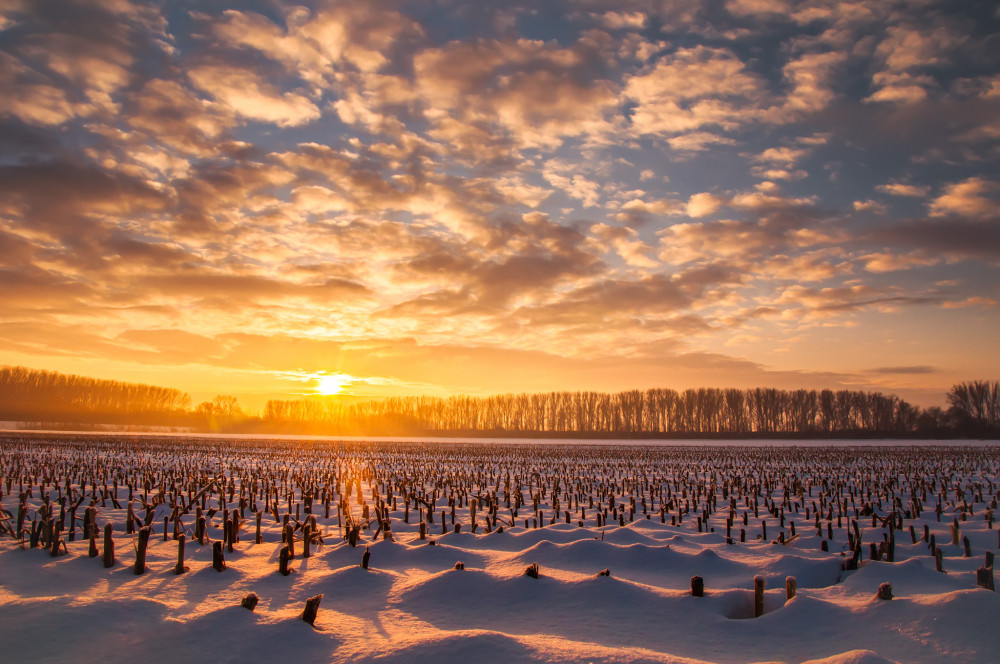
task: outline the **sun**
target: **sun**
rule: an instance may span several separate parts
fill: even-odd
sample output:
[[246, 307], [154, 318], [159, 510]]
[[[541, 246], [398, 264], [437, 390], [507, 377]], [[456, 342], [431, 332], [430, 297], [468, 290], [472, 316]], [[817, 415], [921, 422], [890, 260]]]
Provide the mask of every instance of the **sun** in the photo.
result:
[[340, 394], [345, 386], [351, 381], [351, 377], [345, 374], [331, 374], [329, 375], [322, 375], [318, 377], [318, 384], [316, 388], [317, 393], [324, 395], [331, 395]]

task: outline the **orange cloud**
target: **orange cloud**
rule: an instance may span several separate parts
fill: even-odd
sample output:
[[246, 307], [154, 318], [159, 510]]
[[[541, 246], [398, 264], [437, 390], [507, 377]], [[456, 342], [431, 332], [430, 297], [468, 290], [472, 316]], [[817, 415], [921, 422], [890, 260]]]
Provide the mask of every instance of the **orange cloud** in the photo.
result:
[[273, 123], [283, 127], [299, 125], [314, 120], [321, 115], [316, 105], [304, 95], [291, 92], [281, 92], [253, 70], [226, 64], [209, 64], [196, 67], [187, 72], [188, 77], [194, 85], [245, 118]]
[[759, 115], [765, 94], [765, 86], [761, 80], [746, 69], [743, 63], [728, 50], [700, 46], [695, 48], [681, 49], [627, 80], [624, 95], [638, 104], [631, 120], [636, 132], [642, 134], [677, 134], [695, 131], [705, 127], [718, 127], [724, 129], [735, 129]]
[[983, 217], [995, 215], [1000, 211], [1000, 184], [980, 177], [971, 177], [961, 182], [949, 184], [945, 188], [945, 192], [930, 202], [929, 206], [932, 216], [960, 215], [972, 217]]
[[925, 186], [921, 186], [902, 183], [894, 182], [878, 185], [876, 188], [877, 190], [891, 195], [913, 197], [925, 197], [929, 192], [929, 188]]
[[[923, 304], [957, 328], [985, 331], [996, 321], [990, 271], [998, 258], [996, 81], [980, 61], [989, 40], [962, 27], [972, 14], [960, 5], [899, 9], [887, 3], [734, 0], [710, 7], [695, 2], [592, 4], [565, 11], [557, 29], [536, 7], [471, 3], [437, 23], [436, 8], [390, 2], [270, 4], [260, 11], [208, 3], [187, 14], [156, 3], [54, 1], [0, 3], [0, 86], [0, 333], [2, 361], [68, 363], [137, 374], [255, 382], [254, 394], [289, 388], [281, 373], [353, 375], [380, 389], [532, 389], [594, 382], [596, 387], [650, 381], [775, 376], [768, 366], [816, 367], [832, 343], [819, 327], [877, 338], [888, 321], [915, 321]], [[709, 352], [728, 343], [760, 359], [747, 364]], [[942, 183], [941, 163], [958, 176]], [[924, 366], [900, 357], [893, 366]]]
[[33, 71], [8, 54], [0, 53], [0, 84], [6, 92], [0, 98], [0, 113], [9, 116], [14, 116], [29, 124], [42, 125], [59, 125], [76, 116], [88, 113], [90, 109], [88, 105], [74, 102], [64, 90], [52, 84], [51, 80]]

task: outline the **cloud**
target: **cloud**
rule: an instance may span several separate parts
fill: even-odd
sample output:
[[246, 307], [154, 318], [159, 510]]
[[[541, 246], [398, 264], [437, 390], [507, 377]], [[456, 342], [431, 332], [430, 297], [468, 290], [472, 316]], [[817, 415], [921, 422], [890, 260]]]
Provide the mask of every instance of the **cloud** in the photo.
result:
[[[249, 383], [257, 387], [271, 380], [301, 379], [309, 367], [315, 375], [324, 370], [393, 384], [395, 394], [508, 393], [554, 391], [569, 383], [578, 389], [608, 391], [661, 386], [666, 372], [679, 376], [682, 386], [755, 386], [763, 384], [789, 388], [837, 386], [851, 377], [847, 375], [788, 371], [770, 371], [758, 364], [716, 353], [684, 352], [665, 343], [648, 352], [626, 357], [606, 352], [592, 357], [571, 357], [549, 352], [484, 345], [471, 347], [455, 344], [421, 344], [412, 339], [362, 338], [347, 342], [282, 335], [270, 336], [240, 333], [188, 339], [199, 353], [184, 349], [185, 338], [168, 330], [153, 330], [156, 334], [134, 329], [111, 341], [82, 334], [72, 352], [93, 355], [108, 349], [150, 362], [147, 372], [156, 372], [156, 365], [182, 364], [182, 371], [173, 380], [199, 367], [212, 366], [237, 378], [244, 387], [228, 390], [243, 395]], [[4, 328], [0, 335], [9, 344], [14, 330]], [[268, 385], [272, 391], [284, 391], [285, 386]], [[489, 376], [487, 387], [476, 377]], [[535, 367], [528, 375], [522, 371], [523, 366]], [[425, 382], [426, 376], [434, 376], [434, 383]], [[140, 345], [138, 350], [129, 350], [131, 344]]]
[[1000, 185], [996, 182], [979, 177], [971, 177], [961, 182], [949, 184], [945, 188], [945, 192], [930, 202], [929, 207], [932, 216], [938, 216], [957, 215], [978, 218], [1000, 215]]
[[934, 373], [939, 370], [932, 366], [920, 365], [914, 366], [898, 366], [878, 367], [866, 370], [867, 373], [886, 374], [896, 374], [919, 375]]
[[551, 43], [523, 39], [482, 41], [470, 43], [455, 42], [442, 47], [425, 49], [415, 54], [413, 60], [415, 89], [426, 107], [424, 117], [435, 124], [449, 117], [454, 130], [475, 131], [484, 118], [522, 147], [556, 147], [567, 137], [607, 133], [613, 127], [608, 116], [618, 103], [618, 86], [610, 80], [594, 76], [589, 65], [609, 40], [583, 38], [568, 48], [560, 48]]
[[223, 136], [237, 124], [233, 109], [223, 104], [203, 99], [177, 81], [161, 79], [151, 79], [139, 90], [128, 96], [126, 104], [125, 120], [132, 128], [144, 132], [148, 140], [153, 139], [175, 150], [205, 156], [212, 154]]
[[619, 211], [616, 215], [616, 219], [619, 223], [633, 227], [641, 226], [649, 223], [650, 217], [663, 216], [674, 216], [682, 214], [686, 207], [681, 201], [670, 199], [663, 199], [648, 201], [636, 198], [627, 201], [622, 204]]
[[998, 303], [997, 299], [979, 296], [973, 296], [962, 300], [954, 301], [948, 301], [941, 304], [942, 308], [949, 309], [960, 309], [972, 307], [987, 309], [995, 307]]
[[627, 80], [624, 97], [636, 106], [630, 117], [635, 133], [663, 135], [674, 149], [699, 152], [714, 144], [730, 144], [735, 141], [723, 133], [732, 133], [752, 123], [783, 124], [799, 120], [803, 115], [824, 111], [835, 99], [835, 80], [848, 57], [843, 52], [829, 51], [802, 53], [787, 61], [779, 73], [788, 91], [781, 95], [760, 75], [728, 49], [699, 46], [692, 48], [682, 48], [651, 65]]
[[753, 118], [755, 106], [760, 103], [764, 87], [761, 81], [746, 69], [741, 61], [730, 51], [699, 46], [694, 48], [683, 48], [653, 64], [638, 75], [630, 78], [625, 86], [625, 96], [637, 105], [632, 117], [632, 125], [639, 134], [677, 134], [707, 127], [734, 129]]
[[884, 204], [870, 199], [862, 201], [858, 200], [854, 201], [852, 205], [853, 209], [860, 212], [872, 212], [876, 214], [885, 214], [889, 208]]
[[222, 21], [212, 21], [213, 32], [232, 45], [254, 49], [284, 64], [288, 69], [317, 86], [321, 86], [335, 79], [345, 65], [366, 73], [375, 72], [391, 62], [393, 48], [423, 34], [417, 23], [381, 2], [339, 5], [329, 3], [312, 12], [303, 7], [293, 5], [281, 8], [285, 29], [260, 14], [235, 10], [225, 10]]
[[808, 172], [800, 168], [793, 168], [802, 161], [818, 146], [825, 142], [823, 136], [801, 137], [795, 145], [772, 147], [753, 157], [753, 161], [757, 164], [751, 168], [751, 172], [754, 176], [772, 180], [798, 180], [808, 177]]
[[892, 272], [938, 264], [940, 260], [931, 256], [915, 254], [901, 254], [886, 252], [879, 252], [865, 255], [861, 257], [867, 271], [875, 273]]
[[896, 182], [881, 184], [876, 187], [878, 191], [895, 196], [916, 197], [924, 197], [928, 195], [929, 191], [929, 187], [925, 185], [915, 185]]
[[666, 139], [671, 148], [680, 152], [703, 152], [709, 150], [712, 146], [727, 145], [732, 145], [737, 142], [733, 139], [702, 131], [696, 131], [669, 137]]
[[694, 218], [709, 216], [719, 209], [726, 201], [707, 192], [695, 193], [690, 197], [686, 206], [687, 215]]
[[759, 235], [759, 226], [733, 220], [720, 220], [715, 222], [674, 224], [660, 232], [660, 260], [672, 263], [682, 263], [706, 259], [725, 260], [735, 258], [755, 245], [758, 249], [764, 241]]
[[823, 52], [804, 54], [786, 64], [783, 69], [784, 78], [791, 84], [791, 88], [778, 113], [778, 118], [787, 119], [789, 115], [818, 112], [826, 108], [836, 98], [833, 87], [837, 70], [848, 60], [844, 52]]
[[769, 212], [797, 209], [812, 207], [815, 202], [813, 198], [795, 197], [787, 197], [761, 191], [752, 191], [737, 194], [730, 199], [729, 204], [734, 207]]
[[[274, 371], [335, 372], [443, 390], [477, 387], [465, 368], [490, 376], [490, 389], [552, 387], [596, 376], [594, 385], [723, 380], [779, 376], [781, 380], [887, 382], [864, 372], [849, 377], [811, 372], [813, 355], [832, 352], [815, 328], [857, 326], [851, 333], [876, 340], [897, 310], [923, 305], [951, 326], [994, 325], [996, 314], [992, 270], [1000, 259], [997, 99], [992, 37], [969, 27], [976, 13], [965, 6], [735, 0], [710, 7], [690, 2], [593, 4], [564, 11], [557, 27], [536, 6], [471, 4], [442, 9], [396, 3], [208, 4], [181, 14], [157, 3], [52, 1], [1, 3], [0, 86], [0, 333], [9, 359], [112, 366], [116, 360], [167, 371], [172, 356], [195, 376], [207, 366], [271, 381]], [[697, 349], [735, 347], [757, 353], [764, 338], [799, 372], [769, 372], [770, 350], [748, 363]], [[962, 361], [955, 354], [927, 382], [951, 380]], [[859, 342], [857, 365], [875, 367], [881, 354]], [[924, 340], [898, 333], [900, 347], [923, 348]]]
[[[803, 279], [828, 278], [845, 273], [843, 258], [828, 251], [849, 239], [837, 221], [823, 218], [814, 208], [813, 200], [782, 196], [775, 188], [766, 188], [768, 192], [746, 191], [727, 196], [723, 203], [738, 217], [674, 224], [657, 232], [660, 237], [659, 259], [672, 264], [681, 264], [699, 261], [716, 262], [741, 268], [749, 279], [785, 278], [799, 270]], [[713, 206], [720, 201], [709, 200]]]
[[191, 237], [212, 237], [224, 232], [237, 233], [245, 227], [239, 222], [270, 204], [278, 204], [274, 189], [292, 183], [294, 175], [280, 164], [255, 162], [231, 163], [225, 160], [208, 160], [193, 164], [186, 176], [174, 179], [170, 184], [176, 205], [170, 224], [170, 232]]
[[408, 279], [415, 277], [438, 288], [382, 310], [379, 315], [396, 317], [472, 313], [493, 316], [503, 316], [506, 308], [517, 302], [530, 302], [551, 297], [551, 293], [601, 273], [603, 264], [590, 250], [586, 236], [581, 231], [556, 225], [544, 215], [534, 213], [525, 216], [523, 224], [511, 225], [499, 230], [496, 242], [502, 248], [491, 255], [472, 256], [462, 245], [443, 244], [433, 253], [422, 252], [400, 262], [395, 268], [400, 277]]
[[127, 329], [116, 335], [114, 341], [126, 344], [134, 349], [158, 355], [166, 362], [191, 363], [204, 363], [215, 357], [225, 354], [226, 346], [220, 340], [180, 329]]
[[308, 214], [324, 214], [352, 209], [352, 205], [345, 198], [329, 188], [316, 185], [299, 186], [291, 191], [291, 202]]
[[754, 274], [755, 279], [760, 282], [775, 280], [793, 281], [799, 283], [822, 282], [845, 277], [853, 272], [853, 267], [843, 250], [835, 247], [812, 250], [799, 255], [778, 254], [770, 258], [765, 258], [763, 264]]
[[627, 228], [613, 227], [606, 224], [597, 224], [591, 227], [590, 232], [599, 242], [599, 246], [606, 250], [613, 248], [628, 265], [641, 268], [651, 268], [656, 267], [658, 263], [647, 255], [653, 249], [640, 239], [635, 229]]
[[186, 298], [191, 297], [229, 300], [232, 306], [244, 307], [250, 302], [255, 302], [298, 297], [326, 302], [332, 299], [350, 299], [367, 296], [369, 292], [363, 285], [342, 279], [322, 279], [312, 283], [297, 283], [251, 274], [229, 274], [204, 270], [187, 270], [169, 274], [141, 276], [138, 281], [152, 292], [174, 297]]
[[608, 29], [641, 29], [646, 26], [648, 17], [645, 13], [637, 11], [635, 12], [622, 12], [608, 11], [600, 15], [599, 19]]
[[585, 207], [596, 207], [600, 200], [599, 184], [579, 174], [566, 174], [558, 172], [550, 168], [544, 172], [544, 176], [547, 181], [567, 195], [582, 202]]
[[51, 71], [70, 82], [82, 90], [90, 102], [111, 110], [115, 109], [111, 95], [128, 83], [133, 57], [120, 37], [106, 33], [105, 38], [97, 39], [90, 35], [86, 36], [62, 33], [51, 33], [31, 40], [21, 49], [28, 59], [43, 63]]
[[227, 106], [240, 115], [248, 119], [273, 123], [283, 127], [300, 125], [321, 117], [318, 107], [304, 95], [290, 91], [282, 92], [255, 71], [242, 67], [223, 64], [211, 64], [196, 67], [188, 71], [187, 75], [193, 85]]
[[726, 10], [733, 14], [741, 16], [751, 16], [763, 14], [785, 14], [790, 13], [791, 6], [788, 0], [728, 0], [725, 4]]
[[938, 255], [946, 257], [953, 261], [974, 260], [1000, 260], [1000, 227], [985, 220], [964, 219], [960, 217], [938, 217], [926, 219], [915, 219], [896, 222], [871, 231], [863, 240], [901, 249], [909, 248], [922, 251], [929, 255]]
[[846, 286], [815, 288], [798, 285], [788, 286], [781, 291], [775, 303], [784, 306], [784, 315], [791, 318], [799, 317], [809, 320], [828, 318], [846, 313], [867, 310], [892, 311], [902, 306], [938, 304], [943, 300], [939, 295], [925, 294], [909, 295], [896, 292], [892, 289], [882, 289], [863, 284], [851, 284]]
[[[522, 178], [518, 177], [500, 178], [494, 185], [497, 191], [502, 194], [511, 202], [533, 208], [537, 208], [549, 198], [553, 191], [544, 187], [530, 184]], [[596, 183], [593, 183], [593, 191], [596, 196]]]
[[800, 169], [790, 171], [785, 169], [763, 168], [758, 166], [751, 169], [751, 172], [757, 177], [765, 178], [771, 180], [790, 180], [788, 181], [800, 180], [808, 177], [808, 172]]
[[899, 25], [888, 27], [885, 37], [877, 47], [875, 54], [883, 63], [883, 69], [874, 73], [872, 77], [874, 92], [868, 97], [868, 101], [881, 102], [914, 103], [924, 100], [937, 86], [932, 76], [920, 73], [949, 59], [952, 51], [966, 40], [947, 25], [942, 25], [931, 30]]
[[776, 165], [786, 167], [792, 167], [802, 159], [807, 154], [808, 150], [800, 147], [789, 147], [775, 147], [769, 148], [755, 157], [754, 161], [762, 163]]
[[867, 99], [876, 102], [887, 102], [914, 103], [922, 101], [928, 96], [928, 88], [933, 85], [933, 79], [928, 76], [914, 76], [907, 74], [900, 75], [882, 72], [873, 75], [873, 81], [878, 89]]
[[6, 92], [0, 98], [0, 113], [16, 117], [31, 125], [59, 125], [77, 116], [88, 113], [90, 109], [87, 105], [73, 101], [66, 91], [53, 84], [51, 79], [33, 71], [13, 57], [8, 54], [0, 53], [0, 84]]
[[140, 56], [161, 57], [167, 47], [164, 21], [156, 8], [120, 2], [90, 3], [57, 0], [49, 3], [5, 3], [2, 23], [8, 28], [16, 24], [17, 28], [6, 31], [4, 50], [0, 55], [0, 85], [4, 86], [6, 103], [0, 101], [0, 111], [14, 115], [31, 124], [42, 125], [62, 124], [75, 118], [117, 113], [119, 108], [117, 96], [132, 80], [134, 66]]
[[164, 209], [166, 202], [164, 196], [142, 180], [107, 171], [91, 164], [72, 161], [54, 161], [49, 163], [0, 165], [0, 203], [7, 211], [5, 216], [16, 219], [18, 225], [44, 238], [57, 240], [71, 246], [82, 247], [101, 238], [105, 217], [136, 215]]
[[694, 281], [688, 283], [662, 275], [650, 275], [637, 280], [604, 280], [569, 291], [555, 302], [519, 309], [514, 312], [514, 316], [527, 318], [533, 325], [567, 325], [609, 322], [623, 316], [636, 315], [659, 316], [673, 314], [684, 310], [692, 304], [694, 298], [704, 289]]
[[12, 268], [3, 265], [0, 269], [0, 300], [8, 316], [21, 317], [59, 307], [68, 309], [95, 294], [93, 288], [78, 280], [54, 270], [49, 270], [28, 266], [20, 266]]
[[876, 54], [884, 59], [887, 70], [895, 72], [905, 71], [939, 63], [943, 57], [943, 51], [961, 42], [963, 37], [953, 34], [947, 26], [936, 27], [930, 32], [905, 26], [890, 26], [887, 31], [886, 37], [877, 47]]
[[640, 134], [682, 134], [708, 127], [725, 130], [735, 129], [759, 116], [765, 95], [765, 84], [756, 76], [747, 70], [742, 62], [728, 49], [700, 47], [682, 48], [655, 63], [627, 81], [624, 94], [637, 105], [630, 119], [635, 131]]

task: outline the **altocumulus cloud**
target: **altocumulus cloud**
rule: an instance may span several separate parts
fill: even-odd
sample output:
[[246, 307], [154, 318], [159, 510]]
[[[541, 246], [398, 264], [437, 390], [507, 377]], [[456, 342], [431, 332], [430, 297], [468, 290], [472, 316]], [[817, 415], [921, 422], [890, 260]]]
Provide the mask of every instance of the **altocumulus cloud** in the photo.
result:
[[[921, 398], [975, 367], [1000, 372], [996, 346], [980, 345], [997, 322], [1000, 197], [1000, 17], [990, 7], [942, 2], [861, 1], [595, 2], [513, 3], [285, 2], [155, 3], [102, 0], [2, 1], [0, 11], [0, 338], [9, 349], [0, 362], [57, 365], [65, 356], [153, 367], [172, 361], [208, 372], [229, 368], [262, 373], [344, 370], [365, 385], [422, 385], [445, 392], [526, 389], [759, 384], [892, 386]], [[932, 317], [967, 332], [966, 348], [935, 354], [933, 370], [915, 357], [930, 351], [919, 322]], [[437, 382], [422, 374], [464, 357], [477, 375], [448, 370]], [[351, 369], [307, 364], [340, 357]]]

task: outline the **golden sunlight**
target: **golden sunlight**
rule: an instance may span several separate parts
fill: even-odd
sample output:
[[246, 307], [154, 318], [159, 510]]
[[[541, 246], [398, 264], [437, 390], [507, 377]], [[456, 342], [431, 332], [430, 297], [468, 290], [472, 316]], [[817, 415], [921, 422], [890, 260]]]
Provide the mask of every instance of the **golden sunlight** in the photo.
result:
[[322, 375], [318, 377], [318, 384], [316, 388], [317, 393], [323, 395], [333, 395], [341, 393], [345, 385], [351, 382], [352, 377], [346, 374], [332, 374], [330, 375]]

